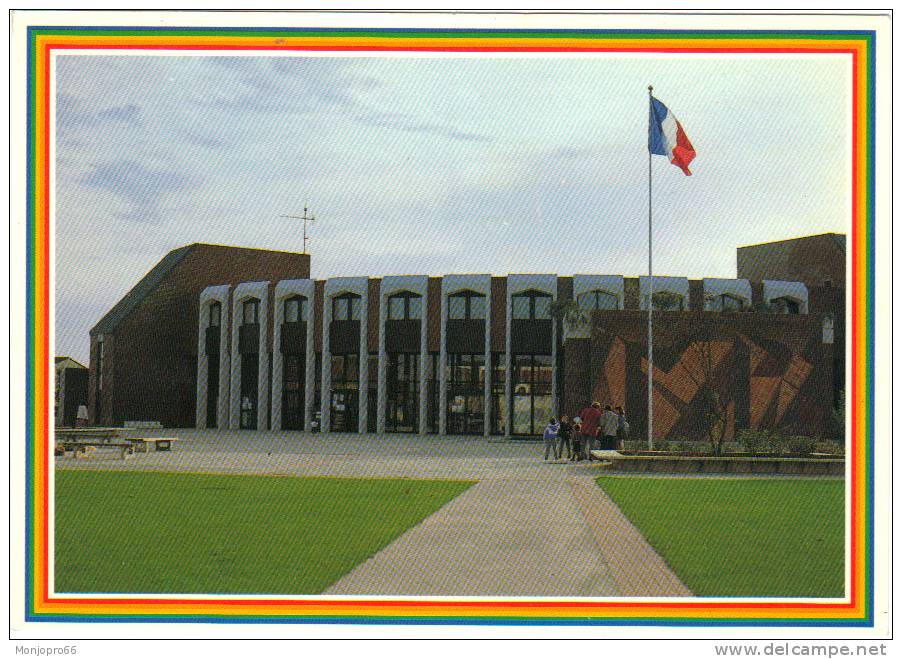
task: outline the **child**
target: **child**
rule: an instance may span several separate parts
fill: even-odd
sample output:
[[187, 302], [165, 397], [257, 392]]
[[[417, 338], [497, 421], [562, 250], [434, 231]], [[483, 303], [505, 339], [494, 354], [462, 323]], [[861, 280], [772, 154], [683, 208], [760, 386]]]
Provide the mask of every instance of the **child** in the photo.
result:
[[571, 461], [580, 462], [583, 458], [581, 440], [581, 420], [579, 416], [575, 416], [573, 420], [571, 435], [572, 451]]
[[554, 459], [557, 460], [556, 446], [558, 438], [559, 428], [555, 418], [551, 418], [543, 433], [545, 447], [544, 460], [548, 461], [549, 451]]

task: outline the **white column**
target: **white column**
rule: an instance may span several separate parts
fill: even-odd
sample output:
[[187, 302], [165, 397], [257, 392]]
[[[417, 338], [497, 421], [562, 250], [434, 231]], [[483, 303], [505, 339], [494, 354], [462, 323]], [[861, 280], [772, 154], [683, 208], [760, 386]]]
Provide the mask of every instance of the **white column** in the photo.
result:
[[443, 288], [441, 302], [440, 353], [437, 376], [439, 383], [439, 435], [447, 435], [447, 396], [448, 392], [447, 373], [447, 319], [448, 295]]
[[491, 429], [491, 392], [493, 371], [491, 357], [491, 315], [492, 303], [491, 286], [489, 286], [486, 296], [485, 340], [485, 352], [484, 356], [485, 362], [484, 403], [484, 437], [489, 437]]
[[358, 431], [361, 435], [367, 432], [368, 403], [368, 382], [369, 378], [368, 367], [368, 303], [369, 295], [368, 286], [366, 286], [361, 296], [361, 310], [359, 356], [359, 390]]
[[240, 428], [240, 385], [242, 357], [239, 350], [239, 338], [242, 316], [240, 307], [246, 299], [255, 298], [259, 300], [258, 322], [259, 326], [257, 425], [258, 430], [266, 429], [266, 419], [268, 407], [269, 359], [267, 340], [268, 294], [269, 282], [248, 282], [240, 284], [235, 288], [232, 303], [232, 348], [229, 428], [234, 429]]
[[427, 413], [428, 407], [427, 384], [428, 346], [428, 311], [429, 307], [428, 292], [428, 278], [427, 285], [422, 297], [420, 326], [419, 387], [419, 434], [424, 436], [427, 432]]
[[512, 433], [512, 363], [511, 340], [512, 330], [511, 281], [511, 277], [508, 275], [506, 290], [506, 331], [505, 354], [506, 363], [505, 396], [504, 404], [506, 409], [505, 418], [505, 434], [509, 437]]
[[332, 316], [332, 298], [324, 291], [322, 334], [321, 413], [321, 432], [330, 432], [331, 428], [330, 412], [331, 408], [331, 358], [329, 329]]
[[315, 385], [315, 328], [314, 324], [317, 319], [315, 304], [315, 284], [308, 299], [307, 307], [308, 311], [305, 363], [305, 377], [304, 430], [308, 432], [312, 431], [312, 418], [314, 413]]
[[377, 407], [376, 430], [379, 435], [385, 433], [387, 374], [387, 358], [385, 346], [386, 336], [387, 305], [384, 293], [385, 279], [380, 283], [379, 328], [378, 363], [377, 376]]
[[279, 289], [277, 284], [274, 302], [273, 319], [273, 348], [272, 371], [272, 398], [270, 405], [271, 426], [273, 430], [282, 430], [283, 358], [281, 347], [281, 327], [284, 317], [284, 306], [281, 302]]

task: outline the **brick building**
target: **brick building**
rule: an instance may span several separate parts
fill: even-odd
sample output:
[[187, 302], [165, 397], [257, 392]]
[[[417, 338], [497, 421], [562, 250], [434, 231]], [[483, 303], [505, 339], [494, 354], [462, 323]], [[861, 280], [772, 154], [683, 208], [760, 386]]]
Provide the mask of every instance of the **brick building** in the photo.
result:
[[310, 256], [293, 253], [202, 244], [192, 244], [171, 251], [93, 327], [90, 333], [89, 415], [92, 424], [119, 425], [127, 421], [157, 421], [168, 427], [190, 427], [194, 425], [197, 360], [197, 319], [201, 292], [212, 282], [235, 285], [243, 281], [263, 279], [268, 280], [310, 276]]
[[[626, 405], [634, 428], [642, 428], [645, 405], [644, 332], [650, 282], [647, 277], [630, 278], [617, 275], [467, 274], [310, 279], [309, 256], [203, 245], [193, 245], [170, 253], [91, 332], [91, 417], [102, 424], [145, 419], [166, 425], [247, 429], [310, 430], [316, 420], [324, 431], [537, 435], [551, 415], [574, 412], [591, 399]], [[693, 425], [693, 328], [703, 322], [718, 364], [712, 373], [732, 392], [730, 427], [806, 427], [806, 434], [821, 433], [837, 386], [833, 343], [843, 277], [827, 288], [763, 275], [758, 278], [688, 280], [681, 277], [654, 277], [654, 291], [669, 291], [671, 308], [655, 312], [657, 432], [664, 436], [686, 436], [698, 431]], [[579, 328], [552, 317], [555, 303], [571, 299], [591, 320]]]

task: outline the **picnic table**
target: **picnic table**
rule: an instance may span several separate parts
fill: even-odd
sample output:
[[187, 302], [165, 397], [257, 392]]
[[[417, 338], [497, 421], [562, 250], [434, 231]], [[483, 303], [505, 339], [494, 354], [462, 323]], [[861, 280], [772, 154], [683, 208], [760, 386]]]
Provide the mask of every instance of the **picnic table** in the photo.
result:
[[79, 454], [86, 455], [88, 448], [119, 448], [123, 460], [137, 452], [149, 452], [149, 445], [153, 445], [155, 451], [171, 451], [172, 442], [180, 440], [175, 437], [127, 437], [123, 436], [131, 429], [110, 427], [85, 427], [83, 428], [59, 428], [55, 429], [58, 450], [64, 455], [70, 450], [76, 458]]

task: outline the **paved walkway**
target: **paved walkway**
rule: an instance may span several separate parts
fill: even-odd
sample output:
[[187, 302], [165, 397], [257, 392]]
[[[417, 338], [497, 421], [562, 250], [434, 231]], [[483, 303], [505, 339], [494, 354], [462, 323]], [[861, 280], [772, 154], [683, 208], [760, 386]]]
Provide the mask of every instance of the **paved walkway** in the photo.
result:
[[316, 476], [431, 478], [479, 481], [471, 488], [348, 573], [325, 592], [335, 594], [382, 595], [613, 597], [620, 596], [683, 596], [691, 594], [592, 480], [602, 472], [597, 463], [554, 464], [541, 461], [542, 445], [536, 442], [487, 440], [483, 438], [394, 435], [351, 435], [170, 430], [162, 431], [135, 431], [135, 436], [175, 436], [181, 439], [171, 452], [149, 452], [124, 461], [100, 455], [88, 459], [56, 458], [56, 468], [171, 471]]

